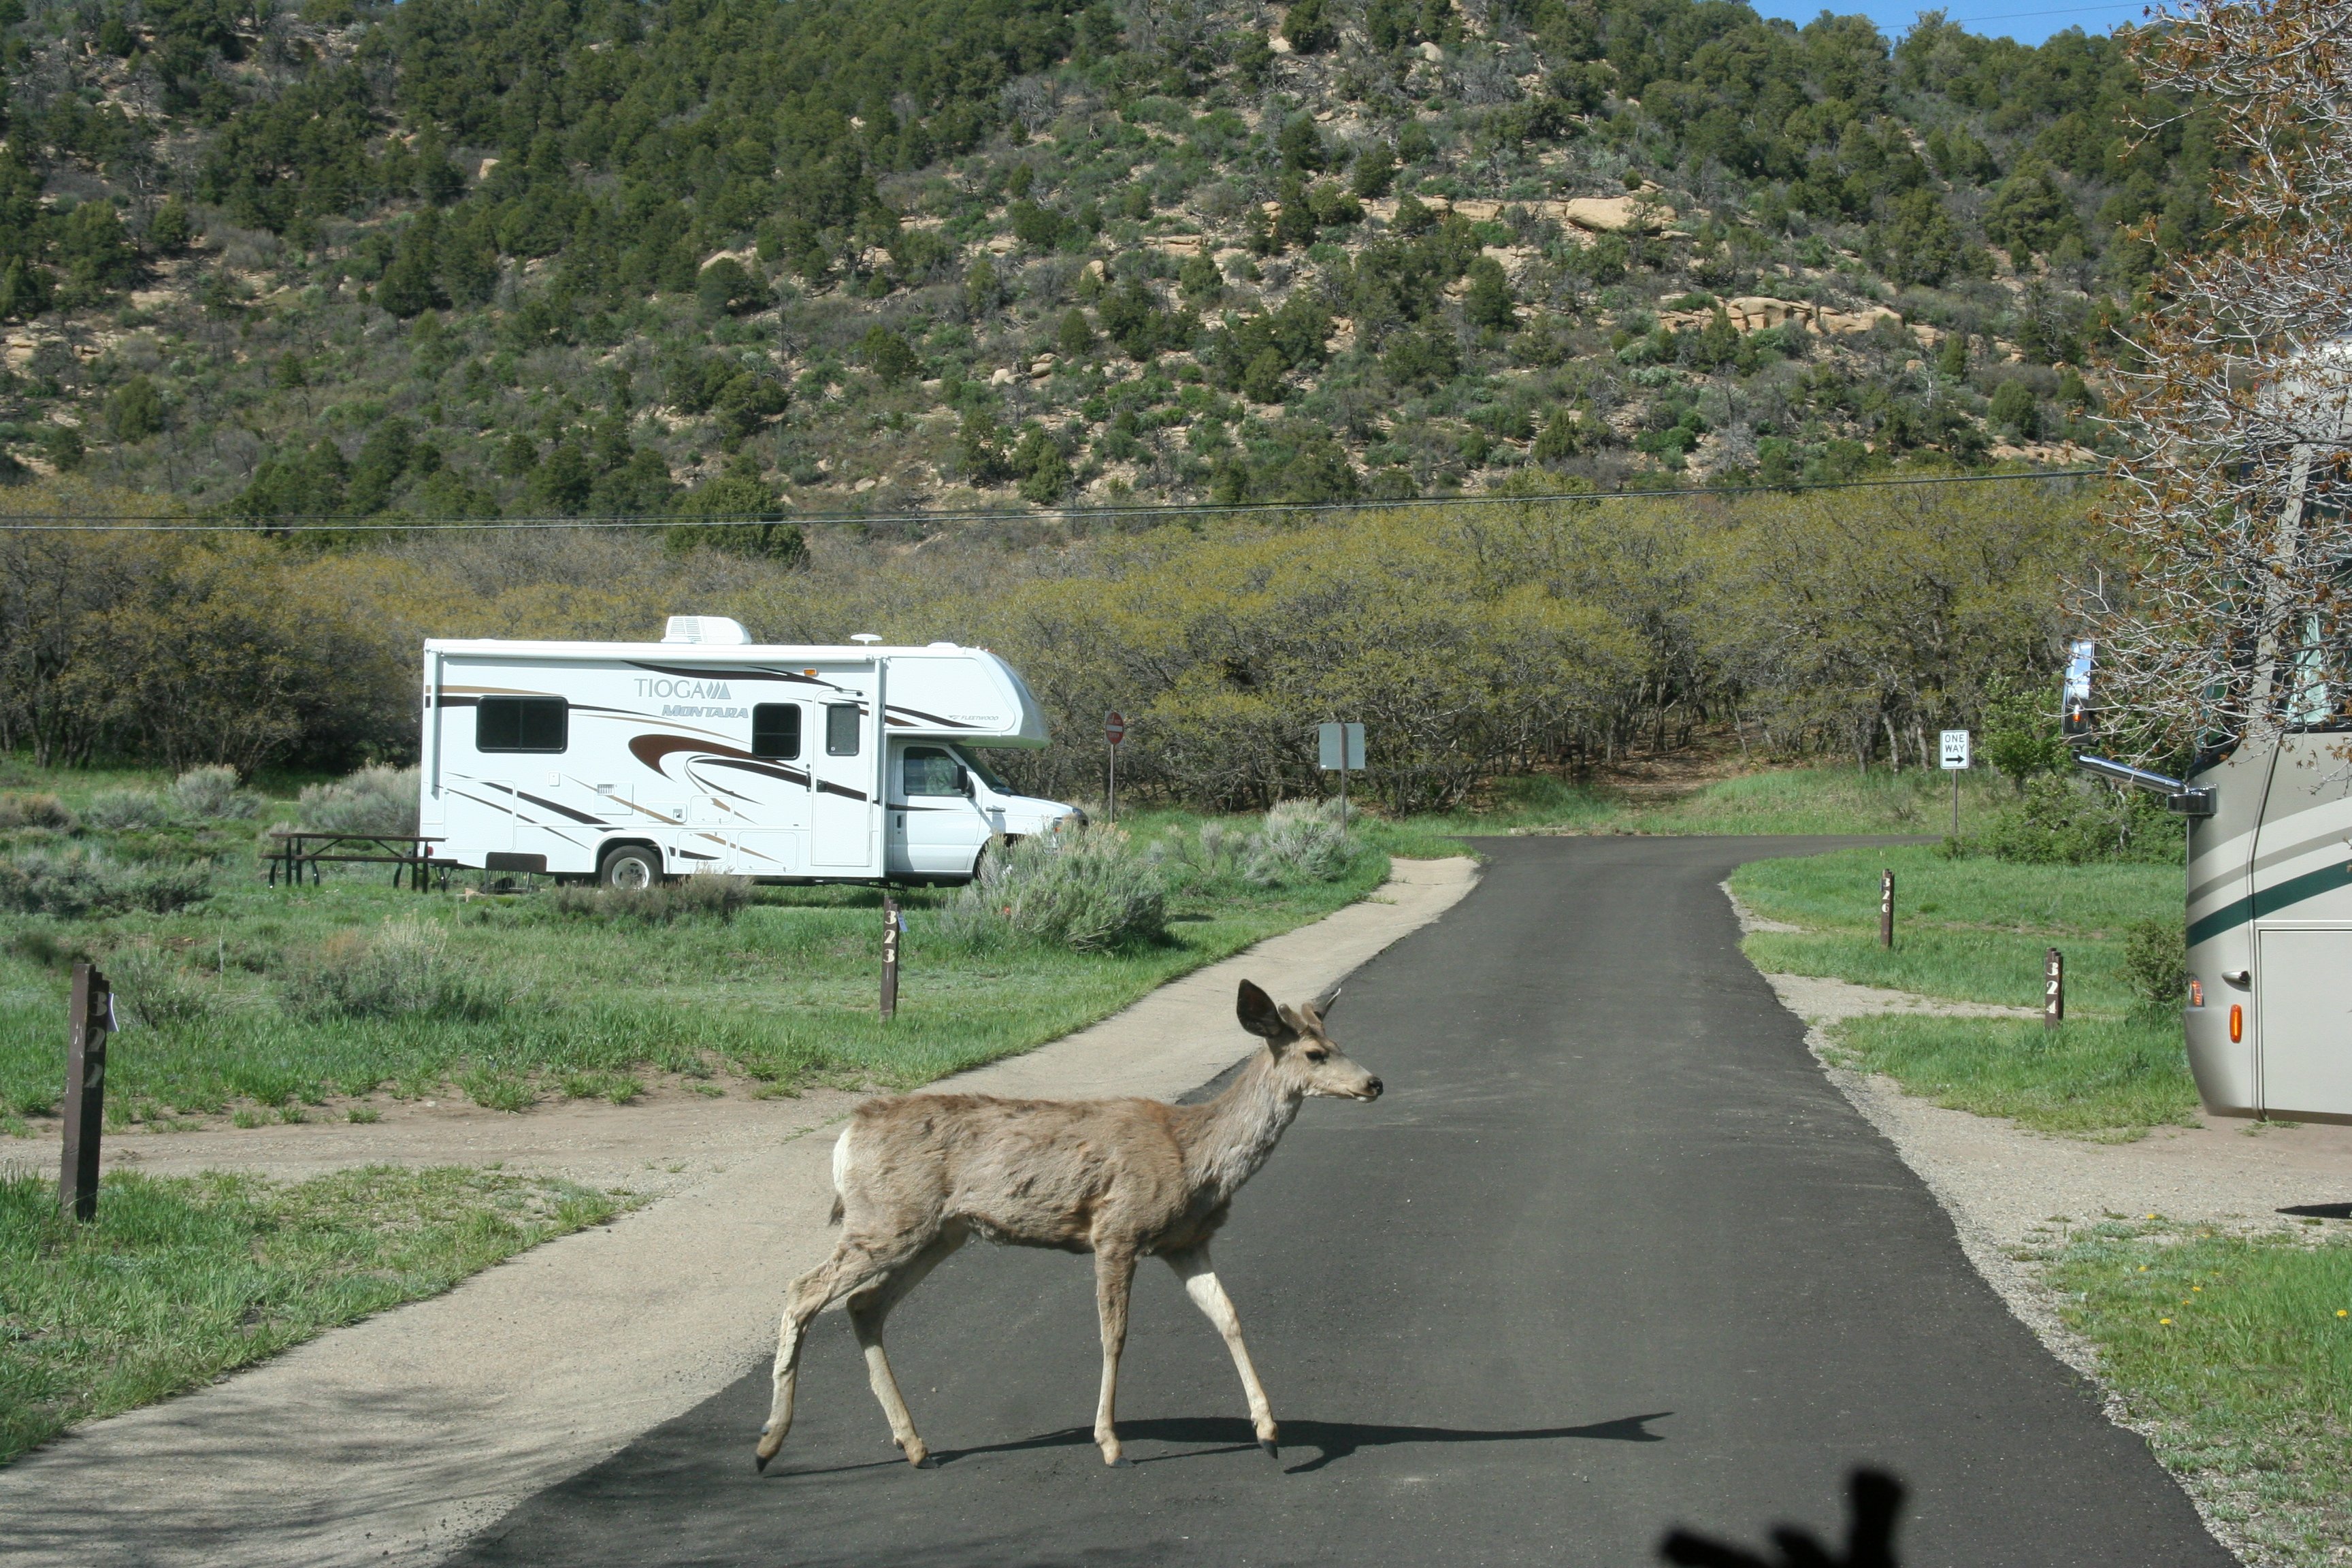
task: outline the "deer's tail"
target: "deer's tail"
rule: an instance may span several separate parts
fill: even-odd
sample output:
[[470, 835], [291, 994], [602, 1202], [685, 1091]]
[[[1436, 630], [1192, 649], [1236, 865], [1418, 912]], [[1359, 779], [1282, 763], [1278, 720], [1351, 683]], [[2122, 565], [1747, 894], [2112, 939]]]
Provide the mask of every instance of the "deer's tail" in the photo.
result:
[[845, 1213], [845, 1194], [849, 1155], [851, 1130], [845, 1128], [835, 1144], [832, 1158], [832, 1176], [835, 1196], [828, 1220], [829, 1225], [836, 1226], [842, 1223]]

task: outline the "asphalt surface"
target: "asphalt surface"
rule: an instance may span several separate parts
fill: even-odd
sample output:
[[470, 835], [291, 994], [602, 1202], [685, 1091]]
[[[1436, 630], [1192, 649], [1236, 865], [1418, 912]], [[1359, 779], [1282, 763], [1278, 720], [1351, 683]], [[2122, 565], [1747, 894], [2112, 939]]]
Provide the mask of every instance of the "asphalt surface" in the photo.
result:
[[1643, 1564], [1673, 1525], [1755, 1543], [1780, 1521], [1839, 1533], [1845, 1475], [1859, 1463], [1888, 1468], [1910, 1489], [1899, 1546], [1904, 1564], [2230, 1564], [2173, 1482], [1976, 1278], [1924, 1185], [1822, 1077], [1790, 1016], [1738, 953], [1737, 923], [1717, 884], [1743, 860], [1832, 847], [1823, 839], [1563, 838], [1490, 841], [1484, 883], [1463, 905], [1358, 972], [1331, 1019], [1335, 1035], [1389, 1085], [1376, 1105], [1313, 1101], [1237, 1204], [1216, 1254], [1284, 1431], [1278, 1463], [1255, 1448], [1223, 1347], [1161, 1267], [1139, 1272], [1118, 1408], [1132, 1469], [1106, 1469], [1087, 1437], [1098, 1362], [1087, 1258], [972, 1246], [938, 1270], [892, 1318], [890, 1350], [917, 1422], [944, 1467], [918, 1473], [898, 1459], [842, 1315], [820, 1318], [803, 1360], [797, 1426], [764, 1478], [750, 1463], [768, 1395], [765, 1359], [729, 1390], [511, 1513], [460, 1555], [467, 1564]]

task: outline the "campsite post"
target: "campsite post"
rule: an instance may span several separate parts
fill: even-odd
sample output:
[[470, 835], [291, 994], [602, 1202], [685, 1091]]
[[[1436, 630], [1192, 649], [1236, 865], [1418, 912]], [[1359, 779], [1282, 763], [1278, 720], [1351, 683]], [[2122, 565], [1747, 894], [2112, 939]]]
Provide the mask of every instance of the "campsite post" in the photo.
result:
[[111, 992], [103, 975], [85, 959], [74, 963], [69, 1005], [67, 1084], [63, 1105], [64, 1134], [58, 1202], [60, 1213], [81, 1222], [95, 1219], [97, 1208], [107, 1039], [113, 1027]]
[[895, 1017], [898, 1003], [900, 939], [903, 917], [899, 907], [887, 891], [882, 901], [886, 922], [883, 942], [883, 962], [879, 1013], [882, 1019], [888, 1020]]

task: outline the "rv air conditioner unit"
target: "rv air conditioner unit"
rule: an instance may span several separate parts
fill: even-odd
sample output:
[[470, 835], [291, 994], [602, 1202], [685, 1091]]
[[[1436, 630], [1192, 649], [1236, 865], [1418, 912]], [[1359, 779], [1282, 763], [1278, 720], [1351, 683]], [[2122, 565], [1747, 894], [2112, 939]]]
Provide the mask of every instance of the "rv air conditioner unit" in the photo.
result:
[[753, 638], [740, 622], [730, 618], [712, 616], [674, 616], [667, 618], [663, 643], [674, 645], [722, 646], [751, 646]]

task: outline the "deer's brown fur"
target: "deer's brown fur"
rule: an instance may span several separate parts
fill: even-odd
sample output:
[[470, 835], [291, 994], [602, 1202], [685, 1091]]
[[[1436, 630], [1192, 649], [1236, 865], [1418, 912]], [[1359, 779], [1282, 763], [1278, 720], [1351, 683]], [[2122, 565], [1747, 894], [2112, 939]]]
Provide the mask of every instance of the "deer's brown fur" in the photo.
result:
[[929, 1461], [891, 1373], [881, 1339], [887, 1313], [928, 1272], [971, 1237], [1095, 1255], [1104, 1369], [1094, 1434], [1108, 1464], [1123, 1464], [1113, 1411], [1135, 1260], [1151, 1255], [1166, 1260], [1225, 1340], [1241, 1377], [1260, 1445], [1276, 1454], [1278, 1433], [1231, 1303], [1210, 1266], [1209, 1246], [1235, 1193], [1264, 1163], [1307, 1095], [1376, 1100], [1381, 1081], [1345, 1057], [1323, 1026], [1335, 993], [1310, 1005], [1277, 1007], [1261, 988], [1243, 981], [1236, 1004], [1242, 1026], [1267, 1041], [1227, 1090], [1205, 1105], [1175, 1105], [1142, 1099], [1078, 1101], [1011, 1100], [972, 1095], [918, 1095], [870, 1101], [856, 1111], [835, 1149], [834, 1178], [843, 1234], [832, 1256], [790, 1287], [780, 1334], [772, 1415], [754, 1452], [761, 1469], [779, 1449], [791, 1426], [798, 1362], [808, 1321], [834, 1301], [845, 1301], [895, 1441], [918, 1467]]

